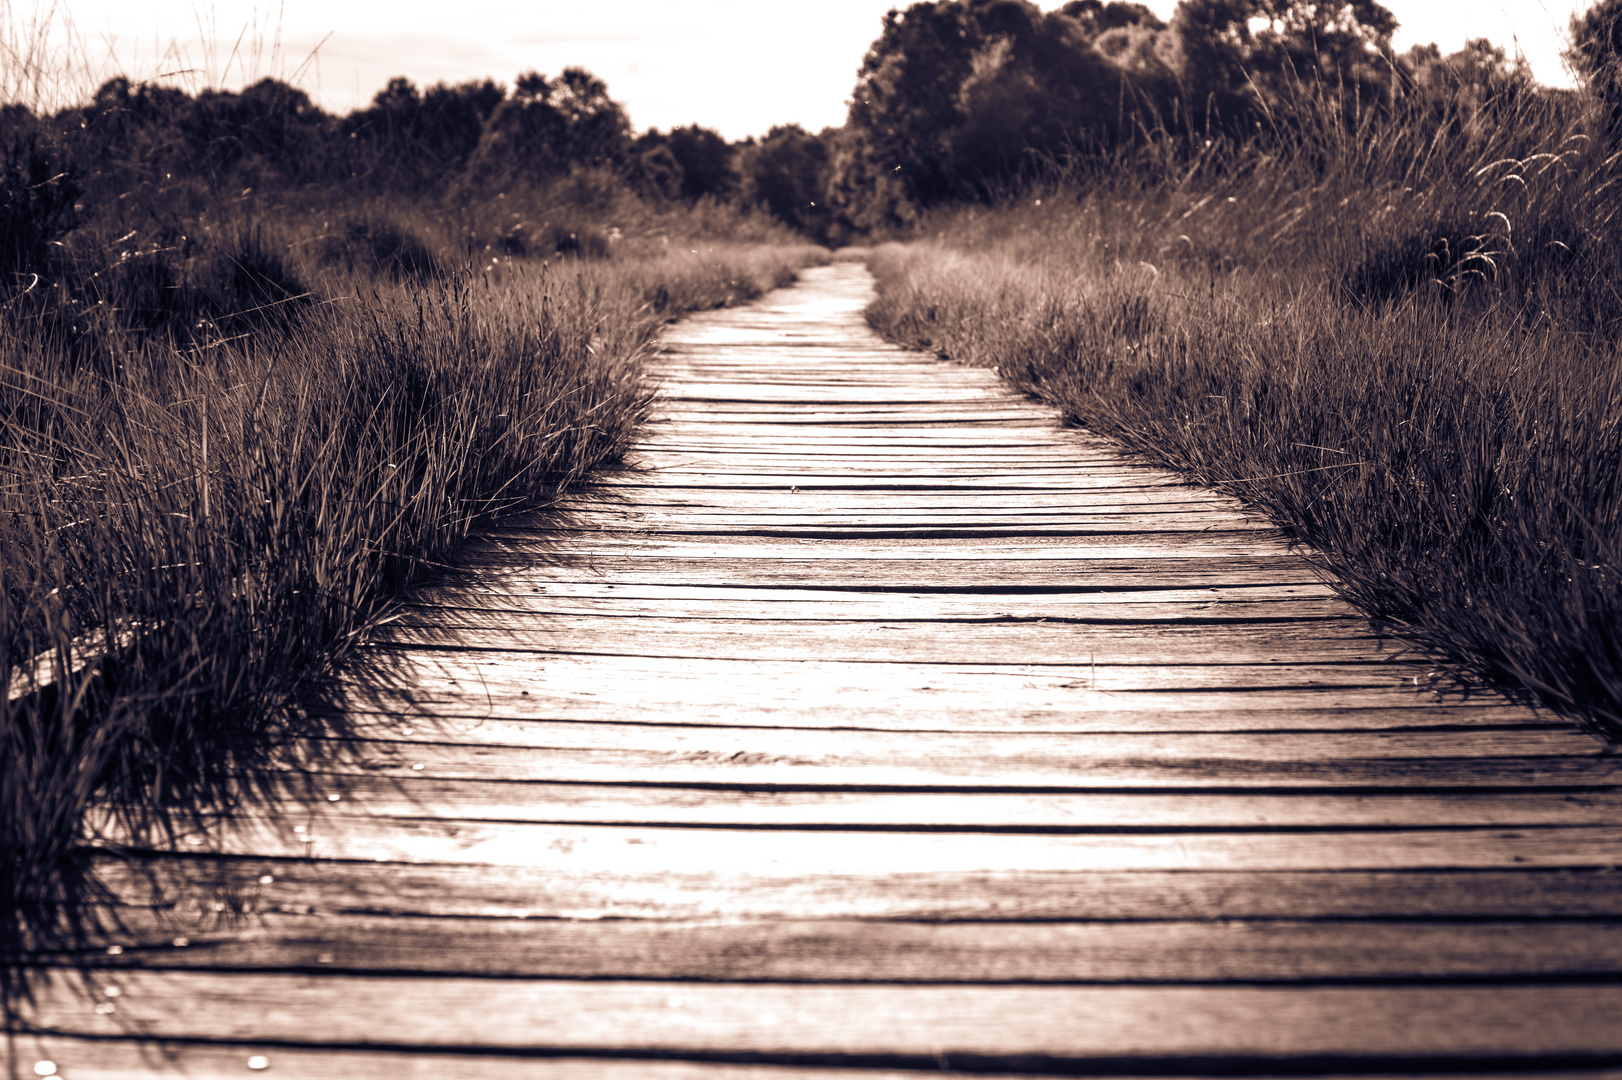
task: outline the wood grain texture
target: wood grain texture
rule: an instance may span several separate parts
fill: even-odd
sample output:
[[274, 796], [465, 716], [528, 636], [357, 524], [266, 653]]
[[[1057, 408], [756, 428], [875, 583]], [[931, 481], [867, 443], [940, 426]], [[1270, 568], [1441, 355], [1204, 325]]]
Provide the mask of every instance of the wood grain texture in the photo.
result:
[[623, 470], [598, 477], [548, 517], [509, 519], [468, 545], [456, 568], [414, 594], [340, 685], [349, 707], [327, 738], [291, 740], [243, 806], [126, 859], [110, 813], [94, 821], [90, 859], [123, 948], [45, 973], [18, 1052], [58, 1063], [63, 1077], [240, 1076], [263, 1053], [277, 1076], [794, 1080], [922, 1075], [1507, 1075], [1614, 1076], [1622, 1051], [1622, 760], [1561, 719], [1461, 685], [1347, 606], [1305, 552], [1244, 506], [1140, 461], [1007, 390], [993, 373], [904, 352], [878, 340], [861, 321], [872, 283], [860, 266], [835, 263], [747, 308], [702, 314], [670, 329], [648, 370], [661, 395]]
[[969, 870], [944, 867], [915, 872], [878, 866], [796, 873], [777, 867], [625, 866], [604, 870], [559, 865], [545, 868], [451, 863], [358, 862], [345, 865], [341, 874], [320, 860], [195, 856], [163, 856], [137, 865], [105, 857], [97, 861], [98, 874], [114, 893], [140, 905], [154, 904], [174, 918], [175, 934], [216, 931], [238, 911], [298, 914], [383, 914], [536, 919], [731, 920], [864, 919], [918, 921], [1031, 921], [1040, 922], [1265, 919], [1614, 919], [1622, 917], [1622, 892], [1613, 868], [1543, 868], [1519, 863], [1513, 869], [1238, 871]]
[[481, 1045], [512, 1050], [727, 1052], [775, 1056], [932, 1058], [941, 1052], [993, 1058], [1122, 1059], [1343, 1057], [1358, 1058], [1423, 1057], [1488, 1062], [1506, 1055], [1622, 1055], [1622, 1027], [1613, 1021], [1622, 1004], [1622, 986], [1552, 982], [1543, 985], [1343, 987], [738, 984], [725, 982], [376, 977], [328, 974], [126, 970], [96, 984], [118, 988], [116, 1013], [96, 1013], [92, 1003], [54, 983], [38, 996], [35, 1022], [44, 1030], [113, 1036], [185, 1037], [204, 1026], [224, 1041], [264, 1040], [309, 1045], [462, 1048], [476, 1032]]
[[1041, 833], [805, 830], [787, 838], [774, 829], [675, 828], [640, 825], [560, 825], [423, 816], [399, 817], [314, 814], [269, 818], [239, 813], [198, 837], [195, 851], [219, 854], [423, 864], [441, 862], [539, 868], [587, 876], [633, 870], [653, 876], [700, 866], [716, 874], [788, 877], [865, 874], [884, 868], [895, 873], [1063, 873], [1163, 871], [1258, 871], [1499, 869], [1518, 867], [1614, 870], [1622, 866], [1622, 827], [1559, 826], [1506, 829], [1423, 829], [1307, 833], [1285, 832]]
[[671, 920], [587, 921], [264, 912], [188, 936], [184, 947], [173, 947], [173, 920], [142, 912], [124, 916], [133, 943], [105, 969], [142, 968], [528, 977], [790, 982], [1163, 984], [1242, 982], [1469, 980], [1604, 976], [1622, 964], [1622, 921], [1492, 921], [1461, 926], [1427, 921], [1268, 921], [1093, 923], [970, 922], [934, 923], [865, 920], [695, 921]]
[[[253, 1043], [198, 1044], [130, 1039], [91, 1040], [57, 1036], [27, 1036], [16, 1041], [16, 1053], [25, 1077], [33, 1061], [61, 1062], [70, 1080], [140, 1080], [181, 1077], [191, 1080], [238, 1080], [260, 1074], [247, 1070], [248, 1060], [263, 1057], [276, 1080], [523, 1080], [852, 1080], [848, 1069], [774, 1064], [756, 1065], [718, 1061], [535, 1055], [514, 1053], [331, 1049]], [[919, 1080], [917, 1070], [879, 1067], [853, 1073], [860, 1080]], [[1617, 1080], [1622, 1071], [1587, 1070], [1564, 1072], [1552, 1080]], [[1018, 1074], [998, 1069], [992, 1080], [1034, 1080], [1033, 1074]], [[1486, 1075], [1461, 1074], [1449, 1080], [1486, 1080]], [[963, 1075], [945, 1070], [938, 1075]]]

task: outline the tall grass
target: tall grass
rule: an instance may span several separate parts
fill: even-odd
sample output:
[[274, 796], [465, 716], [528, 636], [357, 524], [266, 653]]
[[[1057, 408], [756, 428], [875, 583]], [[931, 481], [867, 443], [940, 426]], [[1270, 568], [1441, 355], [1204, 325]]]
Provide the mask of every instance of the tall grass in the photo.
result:
[[170, 842], [250, 791], [257, 767], [275, 762], [298, 734], [333, 730], [322, 700], [325, 679], [390, 611], [391, 598], [493, 515], [538, 506], [627, 447], [649, 397], [640, 362], [658, 325], [682, 311], [731, 303], [787, 281], [819, 248], [721, 242], [700, 227], [608, 239], [620, 226], [579, 218], [604, 238], [603, 258], [474, 250], [465, 215], [387, 206], [304, 205], [290, 197], [274, 214], [205, 199], [190, 219], [104, 215], [59, 243], [57, 284], [0, 295], [0, 674], [8, 693], [0, 721], [0, 953], [10, 957], [76, 937], [87, 855], [84, 821], [93, 805], [115, 820], [115, 833], [137, 847]]
[[1146, 455], [1248, 500], [1316, 546], [1343, 595], [1470, 679], [1492, 683], [1622, 738], [1622, 395], [1618, 343], [1617, 156], [1594, 135], [1581, 98], [1518, 89], [1488, 101], [1466, 95], [1398, 101], [1393, 113], [1348, 114], [1337, 97], [1304, 89], [1291, 113], [1245, 142], [1159, 139], [1103, 168], [1058, 179], [993, 208], [960, 208], [925, 223], [929, 239], [879, 250], [873, 262], [881, 287], [868, 319], [891, 338], [983, 366]]

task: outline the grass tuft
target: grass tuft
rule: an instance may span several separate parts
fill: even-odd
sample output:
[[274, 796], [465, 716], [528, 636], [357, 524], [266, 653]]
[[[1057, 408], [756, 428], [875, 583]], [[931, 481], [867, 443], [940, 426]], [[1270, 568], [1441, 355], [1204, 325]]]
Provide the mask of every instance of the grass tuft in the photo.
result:
[[892, 340], [998, 370], [1014, 384], [1151, 458], [1245, 499], [1315, 546], [1343, 596], [1474, 678], [1566, 714], [1615, 740], [1622, 737], [1622, 388], [1618, 338], [1618, 250], [1606, 240], [1615, 212], [1619, 160], [1587, 135], [1580, 101], [1520, 98], [1467, 124], [1429, 114], [1370, 119], [1357, 132], [1310, 124], [1177, 158], [1116, 160], [1111, 169], [1061, 180], [998, 205], [942, 212], [920, 228], [934, 238], [879, 249], [872, 260], [881, 288], [868, 319]]
[[738, 302], [787, 281], [821, 249], [726, 243], [691, 233], [680, 245], [642, 238], [605, 258], [468, 258], [461, 234], [430, 215], [386, 217], [317, 206], [307, 215], [235, 212], [76, 233], [53, 256], [54, 285], [14, 295], [0, 309], [0, 673], [8, 692], [0, 722], [0, 957], [81, 940], [88, 836], [93, 827], [118, 848], [173, 844], [264, 786], [290, 782], [291, 749], [342, 729], [323, 688], [407, 586], [448, 561], [469, 533], [500, 514], [547, 506], [557, 493], [623, 453], [650, 397], [641, 362], [659, 325], [683, 311]]

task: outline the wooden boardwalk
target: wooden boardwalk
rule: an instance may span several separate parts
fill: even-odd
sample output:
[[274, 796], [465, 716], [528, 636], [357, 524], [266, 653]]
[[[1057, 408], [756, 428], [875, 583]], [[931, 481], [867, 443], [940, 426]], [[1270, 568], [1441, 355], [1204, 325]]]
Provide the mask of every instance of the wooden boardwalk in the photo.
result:
[[241, 1076], [268, 1062], [272, 1076], [830, 1080], [949, 1072], [1189, 1076], [1550, 1071], [1622, 1076], [1622, 794], [1616, 761], [1571, 725], [1484, 697], [1440, 696], [1276, 538], [1233, 502], [1146, 467], [1003, 389], [994, 375], [886, 346], [862, 324], [871, 281], [859, 264], [834, 264], [748, 308], [699, 315], [670, 330], [656, 365], [665, 397], [630, 470], [575, 498], [562, 531], [508, 524], [470, 550], [465, 575], [421, 594], [384, 646], [405, 668], [404, 688], [355, 695], [353, 742], [320, 748], [307, 797], [265, 807], [106, 878], [134, 901], [156, 880], [173, 907], [127, 909], [128, 943], [84, 989], [60, 979], [43, 989], [16, 1061], [51, 1060], [62, 1077]]

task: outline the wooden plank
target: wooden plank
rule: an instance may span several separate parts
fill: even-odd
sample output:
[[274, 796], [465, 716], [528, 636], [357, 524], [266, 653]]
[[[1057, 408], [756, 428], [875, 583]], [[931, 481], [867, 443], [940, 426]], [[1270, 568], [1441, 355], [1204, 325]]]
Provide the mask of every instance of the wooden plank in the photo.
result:
[[719, 521], [701, 518], [673, 518], [616, 514], [575, 522], [560, 522], [554, 533], [562, 536], [577, 530], [593, 532], [614, 531], [633, 537], [671, 537], [773, 538], [831, 540], [976, 538], [986, 540], [1037, 538], [1092, 540], [1103, 537], [1122, 538], [1198, 537], [1202, 540], [1228, 537], [1253, 538], [1258, 530], [1245, 520], [1215, 521], [1202, 528], [1193, 528], [1188, 522], [1167, 517], [1109, 521], [989, 522], [927, 520], [851, 522], [810, 517]]
[[[513, 542], [534, 543], [537, 558], [527, 563], [518, 559], [506, 544], [470, 544], [458, 559], [458, 580], [499, 580], [518, 590], [531, 581], [608, 581], [637, 584], [839, 587], [858, 589], [990, 591], [1033, 591], [1062, 589], [1197, 588], [1248, 585], [1316, 585], [1318, 578], [1304, 558], [1285, 555], [1188, 558], [1163, 550], [1139, 559], [1089, 558], [940, 558], [932, 560], [871, 557], [842, 558], [849, 551], [829, 552], [823, 557], [728, 558], [708, 545], [689, 544], [675, 552], [646, 551], [633, 547], [601, 548], [592, 552], [542, 549], [540, 537]], [[816, 550], [808, 543], [800, 554]]]
[[1064, 537], [1088, 537], [1172, 532], [1206, 535], [1218, 532], [1255, 533], [1257, 522], [1242, 515], [1221, 513], [1194, 515], [1174, 512], [1148, 513], [1026, 515], [995, 520], [965, 514], [933, 515], [880, 515], [783, 513], [665, 512], [652, 510], [620, 511], [561, 523], [558, 531], [617, 529], [694, 534], [738, 535], [911, 536], [965, 536], [996, 537], [1030, 535]]
[[737, 522], [746, 526], [773, 520], [810, 520], [834, 523], [880, 525], [900, 522], [953, 523], [968, 526], [1083, 523], [1122, 532], [1132, 531], [1132, 526], [1158, 527], [1173, 524], [1188, 528], [1204, 520], [1208, 525], [1242, 524], [1249, 528], [1265, 527], [1266, 523], [1236, 509], [1210, 504], [1155, 504], [1129, 508], [1116, 505], [1093, 507], [1000, 509], [992, 516], [983, 507], [913, 509], [903, 506], [856, 510], [838, 507], [797, 507], [790, 501], [771, 508], [763, 507], [620, 505], [589, 509], [572, 507], [571, 517], [592, 517], [598, 509], [614, 519], [629, 513], [648, 522], [701, 520], [711, 524]]
[[561, 615], [615, 619], [646, 618], [801, 622], [839, 620], [875, 622], [997, 623], [1093, 620], [1112, 623], [1189, 621], [1210, 622], [1300, 621], [1353, 616], [1357, 613], [1342, 601], [1330, 598], [1232, 601], [1210, 594], [1159, 603], [1148, 597], [1110, 603], [1096, 593], [1061, 598], [1024, 596], [983, 598], [970, 596], [914, 597], [881, 594], [864, 601], [828, 592], [793, 598], [752, 596], [742, 591], [700, 598], [658, 597], [641, 598], [628, 595], [568, 596], [551, 590], [470, 595], [466, 590], [421, 590], [399, 608], [429, 620], [441, 616], [454, 623], [472, 616], [541, 619]]
[[[880, 491], [955, 491], [959, 490], [1034, 491], [1068, 491], [1077, 488], [1183, 486], [1179, 480], [1131, 475], [1094, 474], [1080, 477], [1069, 470], [1007, 474], [982, 474], [966, 467], [958, 472], [918, 470], [885, 470], [876, 474], [862, 470], [834, 470], [823, 464], [810, 465], [804, 470], [776, 469], [727, 472], [713, 469], [637, 469], [633, 458], [628, 476], [643, 484], [655, 477], [668, 481], [666, 487], [695, 486], [702, 488], [774, 488], [781, 491], [799, 490]], [[612, 475], [595, 479], [598, 486], [613, 487], [618, 481]]]
[[793, 429], [800, 438], [836, 436], [843, 428], [860, 438], [893, 436], [917, 430], [934, 434], [977, 434], [982, 438], [1003, 427], [1022, 432], [1030, 439], [1052, 439], [1058, 416], [1017, 399], [1008, 398], [938, 403], [859, 404], [839, 402], [766, 403], [684, 402], [667, 397], [668, 383], [651, 404], [649, 435], [656, 438], [662, 426], [679, 429], [686, 434], [700, 436], [724, 430], [743, 432], [762, 424]]
[[1011, 593], [988, 590], [868, 590], [857, 587], [806, 587], [794, 588], [666, 584], [591, 580], [561, 581], [527, 589], [501, 588], [499, 580], [488, 585], [457, 575], [453, 587], [428, 585], [414, 589], [407, 600], [424, 604], [546, 601], [611, 599], [621, 601], [672, 603], [736, 600], [756, 604], [798, 603], [824, 605], [824, 609], [873, 606], [894, 603], [904, 610], [911, 604], [922, 610], [978, 614], [1044, 610], [1038, 605], [1097, 606], [1294, 603], [1334, 598], [1334, 593], [1325, 583], [1231, 585], [1196, 588], [1034, 589]]
[[703, 766], [710, 758], [727, 757], [788, 768], [828, 768], [829, 784], [838, 773], [926, 770], [941, 780], [951, 775], [983, 787], [1018, 786], [1022, 774], [1085, 782], [1098, 774], [1135, 768], [1172, 774], [1213, 770], [1230, 761], [1245, 767], [1355, 768], [1385, 761], [1443, 766], [1450, 762], [1555, 757], [1568, 764], [1589, 763], [1622, 784], [1622, 762], [1605, 753], [1603, 743], [1576, 729], [1547, 728], [1462, 730], [1439, 732], [1325, 731], [1205, 732], [891, 731], [673, 724], [579, 722], [497, 716], [439, 729], [409, 719], [416, 732], [356, 752], [375, 762], [396, 755], [428, 754], [448, 768], [464, 756], [490, 762], [510, 758], [505, 767], [523, 769], [525, 761], [539, 761], [527, 750], [646, 754], [652, 759]]
[[635, 872], [738, 874], [802, 878], [816, 874], [850, 875], [883, 867], [892, 874], [1196, 871], [1414, 870], [1515, 868], [1608, 869], [1622, 866], [1622, 828], [1611, 826], [1556, 826], [1525, 829], [1434, 829], [1322, 833], [1111, 833], [1091, 834], [820, 831], [574, 825], [323, 814], [297, 821], [240, 814], [212, 825], [206, 835], [192, 834], [198, 854], [551, 868], [611, 876]]
[[1622, 986], [1550, 983], [1536, 986], [1266, 987], [1158, 986], [927, 986], [758, 984], [389, 977], [130, 971], [119, 973], [117, 1012], [105, 1015], [57, 980], [41, 988], [29, 1013], [36, 1027], [64, 1033], [125, 1037], [134, 1029], [158, 1038], [207, 1034], [214, 1039], [382, 1047], [491, 1047], [560, 1050], [732, 1051], [766, 1055], [891, 1056], [933, 1060], [943, 1054], [967, 1054], [979, 1059], [1055, 1059], [1080, 1062], [1223, 1057], [1272, 1060], [1305, 1057], [1465, 1059], [1483, 1064], [1510, 1055], [1622, 1055], [1622, 1026], [1612, 1022], [1622, 1003]]
[[1231, 500], [1182, 489], [1157, 487], [1140, 490], [1120, 488], [1099, 492], [1081, 491], [1001, 493], [990, 489], [947, 493], [909, 492], [903, 497], [896, 493], [851, 492], [832, 494], [808, 491], [794, 493], [793, 500], [785, 500], [781, 492], [737, 491], [722, 489], [667, 489], [660, 485], [645, 485], [635, 489], [628, 483], [611, 490], [588, 489], [562, 498], [558, 508], [569, 513], [589, 511], [621, 512], [648, 507], [718, 508], [780, 510], [784, 512], [819, 511], [859, 511], [876, 513], [953, 512], [1007, 515], [1038, 514], [1067, 509], [1092, 509], [1100, 507], [1177, 508], [1237, 506]]
[[564, 860], [542, 868], [463, 863], [352, 862], [341, 866], [319, 860], [254, 857], [165, 857], [134, 862], [101, 858], [94, 874], [107, 893], [135, 904], [154, 903], [174, 912], [178, 934], [194, 929], [208, 915], [230, 911], [558, 919], [857, 919], [923, 921], [1011, 921], [1303, 919], [1622, 919], [1622, 892], [1615, 869], [1514, 867], [1509, 869], [1247, 871], [967, 870], [893, 871], [882, 865], [793, 874], [780, 866], [742, 866], [722, 872], [700, 865], [667, 864], [575, 867]]
[[502, 611], [521, 615], [566, 614], [804, 620], [862, 618], [877, 622], [887, 618], [957, 620], [1034, 620], [1086, 616], [1108, 620], [1253, 617], [1301, 619], [1356, 614], [1322, 585], [1217, 586], [1198, 589], [1089, 590], [1004, 593], [893, 591], [828, 588], [788, 588], [563, 581], [521, 588], [463, 580], [450, 587], [420, 587], [402, 604], [405, 609], [435, 610]]
[[[361, 769], [390, 776], [423, 771], [441, 778], [586, 783], [654, 783], [776, 786], [934, 787], [973, 790], [1036, 788], [1067, 790], [1132, 790], [1156, 788], [1424, 788], [1608, 787], [1618, 782], [1616, 761], [1592, 755], [1464, 758], [1369, 758], [1297, 762], [1237, 757], [1182, 758], [1165, 761], [1112, 755], [1090, 759], [1019, 757], [1009, 750], [990, 760], [944, 755], [903, 760], [834, 755], [828, 757], [790, 756], [773, 747], [773, 738], [742, 738], [762, 730], [736, 728], [675, 750], [670, 739], [647, 737], [644, 745], [615, 748], [504, 747], [411, 741], [298, 745], [308, 763], [331, 770]], [[794, 729], [765, 729], [772, 737]], [[591, 725], [587, 734], [596, 734], [604, 725]]]
[[500, 977], [685, 979], [786, 982], [983, 983], [1058, 983], [1347, 982], [1408, 979], [1576, 978], [1609, 974], [1622, 967], [1622, 921], [1555, 920], [1471, 923], [1378, 921], [990, 922], [925, 923], [861, 920], [706, 921], [583, 921], [261, 913], [234, 926], [209, 927], [209, 917], [176, 948], [174, 916], [137, 909], [123, 913], [126, 943], [121, 956], [97, 958], [109, 973], [131, 968], [332, 971]]
[[1374, 636], [1355, 619], [1316, 619], [1306, 622], [1215, 624], [1190, 623], [1099, 623], [1072, 621], [1045, 624], [952, 622], [950, 635], [939, 635], [933, 623], [785, 621], [764, 626], [743, 621], [647, 618], [637, 619], [634, 635], [586, 616], [554, 615], [536, 625], [492, 625], [478, 618], [419, 620], [407, 613], [380, 632], [378, 638], [393, 645], [546, 654], [554, 651], [632, 653], [650, 656], [829, 660], [883, 662], [972, 662], [1074, 665], [1079, 662], [1166, 665], [1194, 655], [1204, 662], [1225, 664], [1375, 662], [1393, 654], [1395, 643]]
[[[692, 449], [741, 449], [759, 453], [826, 450], [853, 454], [888, 448], [900, 453], [926, 452], [942, 454], [967, 450], [992, 452], [1042, 452], [1060, 456], [1081, 475], [1103, 472], [1123, 473], [1134, 467], [1151, 476], [1170, 478], [1178, 474], [1152, 464], [1117, 445], [1077, 428], [1011, 428], [1004, 431], [961, 431], [949, 428], [863, 429], [815, 429], [787, 424], [770, 439], [762, 439], [758, 424], [740, 425], [730, 432], [725, 425], [712, 424], [700, 430], [653, 418], [632, 444], [673, 451]], [[1198, 490], [1183, 478], [1176, 486]]]
[[[32, 1061], [49, 1061], [58, 1066], [58, 1074], [69, 1080], [243, 1080], [250, 1058], [263, 1058], [276, 1080], [467, 1080], [918, 1080], [914, 1069], [864, 1068], [857, 1071], [836, 1067], [737, 1064], [729, 1062], [510, 1054], [338, 1049], [259, 1043], [155, 1043], [128, 1039], [78, 1039], [69, 1037], [28, 1035], [15, 1038], [16, 1054], [26, 1073]], [[1618, 1080], [1622, 1072], [1563, 1072], [1549, 1080]], [[1034, 1076], [999, 1072], [988, 1080], [1034, 1080]], [[1487, 1076], [1452, 1075], [1448, 1080], [1487, 1080]], [[1494, 1074], [1492, 1080], [1505, 1080], [1504, 1074]]]
[[1442, 696], [1416, 689], [1429, 670], [1402, 665], [1109, 667], [1054, 668], [689, 659], [623, 656], [438, 653], [415, 650], [389, 655], [388, 673], [372, 682], [357, 671], [345, 690], [351, 710], [423, 718], [439, 717], [455, 731], [463, 720], [536, 719], [826, 729], [1094, 732], [1466, 730], [1485, 727], [1570, 729], [1570, 725], [1483, 694]]
[[776, 790], [446, 780], [425, 773], [400, 777], [314, 772], [287, 776], [286, 814], [302, 822], [317, 812], [324, 817], [349, 816], [436, 817], [542, 823], [931, 830], [1176, 831], [1347, 829], [1609, 825], [1622, 819], [1622, 792], [1612, 789], [1553, 797], [1544, 792], [1335, 794], [1315, 791], [1294, 794], [1001, 792], [875, 791], [854, 789]]
[[[754, 537], [728, 539], [639, 536], [626, 531], [568, 530], [566, 540], [556, 532], [543, 534], [532, 529], [509, 527], [470, 548], [469, 561], [476, 569], [479, 557], [498, 550], [506, 555], [505, 567], [513, 567], [519, 555], [540, 562], [544, 556], [560, 552], [571, 558], [623, 555], [668, 558], [717, 558], [741, 563], [778, 557], [796, 560], [831, 560], [840, 563], [874, 560], [915, 562], [921, 585], [932, 571], [946, 567], [956, 572], [956, 585], [982, 587], [977, 566], [952, 564], [1069, 562], [1173, 559], [1168, 568], [1195, 562], [1216, 570], [1218, 559], [1272, 560], [1277, 568], [1307, 582], [1318, 578], [1305, 558], [1282, 551], [1275, 537], [1259, 531], [1245, 544], [1242, 535], [1228, 533], [1211, 540], [1196, 533], [1118, 538], [1005, 537], [996, 540], [936, 538], [923, 542], [905, 539], [865, 538], [860, 542]], [[1045, 567], [1027, 564], [1019, 570], [1040, 573]], [[825, 572], [843, 574], [849, 568], [831, 565]]]
[[[575, 673], [585, 678], [608, 672], [643, 673], [663, 679], [735, 678], [756, 671], [764, 684], [826, 685], [830, 692], [845, 689], [1008, 695], [1010, 713], [1019, 706], [1045, 704], [1077, 711], [1084, 705], [1126, 709], [1174, 707], [1169, 693], [1207, 691], [1195, 708], [1215, 708], [1231, 694], [1254, 692], [1289, 708], [1287, 693], [1337, 695], [1315, 699], [1318, 708], [1354, 708], [1363, 702], [1354, 691], [1387, 690], [1371, 698], [1366, 707], [1448, 707], [1450, 703], [1502, 703], [1502, 699], [1486, 691], [1442, 697], [1443, 683], [1432, 693], [1423, 677], [1416, 686], [1414, 675], [1441, 672], [1421, 664], [1397, 662], [1312, 664], [1308, 663], [1123, 665], [1086, 661], [1070, 664], [999, 663], [987, 660], [875, 663], [822, 659], [773, 660], [764, 658], [666, 657], [648, 654], [614, 655], [562, 651], [536, 659], [504, 653], [468, 655], [467, 650], [394, 649], [382, 644], [368, 649], [389, 664], [459, 666], [469, 684], [479, 684], [493, 676], [534, 681], [544, 672]], [[1519, 708], [1523, 723], [1547, 722], [1550, 715]], [[932, 698], [914, 698], [912, 704], [934, 709]], [[1020, 696], [1020, 690], [1035, 691], [1039, 700]], [[1259, 707], [1258, 699], [1242, 700]]]
[[[841, 480], [876, 478], [933, 481], [936, 487], [947, 481], [980, 481], [982, 486], [1016, 490], [1035, 481], [1062, 488], [1089, 480], [1094, 488], [1107, 481], [1129, 482], [1134, 486], [1145, 486], [1160, 478], [1124, 464], [1116, 467], [1087, 469], [1049, 457], [1026, 462], [988, 463], [966, 458], [911, 461], [901, 455], [888, 459], [804, 459], [782, 455], [737, 453], [688, 453], [645, 450], [628, 454], [625, 462], [629, 468], [665, 475], [710, 474], [721, 478], [782, 477], [789, 481], [779, 486], [787, 487], [799, 478], [824, 476]], [[761, 423], [761, 440], [772, 439], [772, 426]], [[1183, 486], [1168, 474], [1163, 479], [1168, 486]]]
[[[460, 732], [478, 723], [480, 736], [494, 738], [504, 725], [562, 719], [578, 724], [625, 723], [773, 729], [994, 732], [1010, 731], [1083, 732], [1431, 731], [1450, 733], [1480, 729], [1570, 730], [1556, 720], [1527, 724], [1523, 707], [1504, 705], [1402, 703], [1392, 708], [1337, 708], [1322, 695], [1235, 691], [1204, 694], [1211, 701], [1192, 701], [1195, 692], [1136, 693], [1119, 709], [1060, 706], [1051, 702], [1012, 707], [986, 701], [955, 701], [947, 694], [935, 707], [913, 699], [933, 695], [899, 692], [891, 697], [842, 687], [822, 698], [774, 700], [769, 688], [751, 688], [750, 694], [719, 700], [704, 686], [655, 688], [653, 681], [602, 688], [611, 671], [574, 685], [540, 684], [532, 670], [509, 673], [485, 665], [478, 670], [482, 678], [405, 688], [352, 688], [342, 729], [364, 737], [396, 739], [419, 731]], [[1077, 695], [1084, 701], [1117, 696], [1095, 692]], [[1354, 684], [1349, 690], [1361, 698], [1369, 691]], [[1415, 697], [1409, 687], [1396, 692], [1403, 697]]]
[[1014, 513], [1068, 507], [1235, 507], [1241, 504], [1209, 492], [1166, 485], [1132, 488], [1119, 485], [1105, 490], [1082, 488], [1050, 492], [1001, 492], [991, 489], [938, 492], [863, 492], [821, 493], [813, 491], [791, 492], [797, 498], [785, 500], [782, 493], [719, 489], [695, 492], [654, 483], [633, 484], [623, 476], [615, 487], [593, 486], [563, 496], [558, 504], [562, 509], [601, 507], [609, 509], [623, 509], [641, 505], [722, 506], [739, 508], [810, 509], [858, 509], [866, 511], [887, 511], [893, 508], [952, 509]]
[[948, 384], [914, 381], [909, 384], [886, 383], [881, 386], [873, 383], [807, 384], [779, 380], [726, 382], [684, 378], [677, 388], [666, 387], [659, 399], [661, 405], [715, 404], [724, 412], [735, 406], [749, 406], [748, 411], [762, 411], [759, 406], [784, 406], [783, 415], [792, 415], [795, 408], [839, 406], [840, 410], [905, 409], [917, 408], [928, 413], [944, 412], [954, 416], [986, 406], [1005, 412], [1012, 402], [982, 392], [955, 389]]

